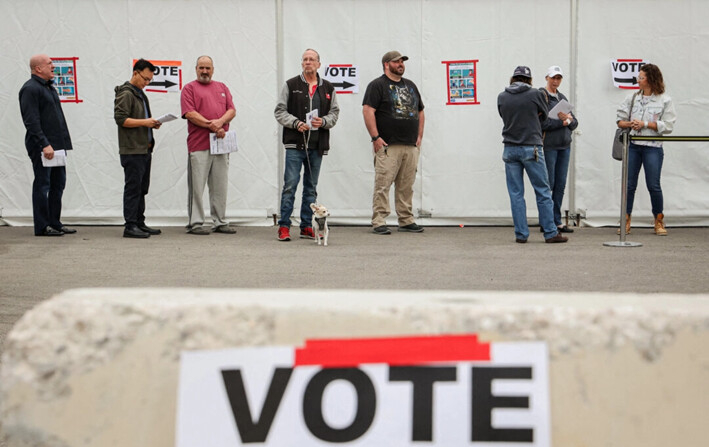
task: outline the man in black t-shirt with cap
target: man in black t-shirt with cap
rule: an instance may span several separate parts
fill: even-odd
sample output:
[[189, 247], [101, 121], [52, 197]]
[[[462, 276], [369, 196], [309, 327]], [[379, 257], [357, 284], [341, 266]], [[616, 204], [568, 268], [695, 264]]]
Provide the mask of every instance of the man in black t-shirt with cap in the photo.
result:
[[402, 77], [405, 71], [404, 62], [409, 58], [396, 51], [389, 51], [382, 58], [384, 74], [368, 84], [363, 101], [363, 114], [366, 127], [371, 137], [374, 153], [375, 177], [372, 223], [374, 233], [384, 235], [391, 233], [386, 224], [386, 219], [391, 212], [389, 201], [389, 193], [392, 183], [395, 185], [395, 200], [400, 232], [423, 232], [423, 228], [416, 224], [412, 210], [413, 188], [416, 175], [424, 126], [424, 107], [419, 91], [413, 82]]

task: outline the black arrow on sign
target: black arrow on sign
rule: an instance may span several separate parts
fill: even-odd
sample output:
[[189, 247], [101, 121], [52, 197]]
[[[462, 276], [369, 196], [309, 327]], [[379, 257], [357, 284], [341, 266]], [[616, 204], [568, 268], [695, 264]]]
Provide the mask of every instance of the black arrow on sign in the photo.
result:
[[632, 85], [636, 85], [637, 83], [637, 78], [635, 77], [631, 77], [633, 78], [614, 78], [614, 82], [615, 81], [619, 83], [631, 83]]
[[165, 88], [169, 88], [172, 86], [176, 85], [178, 84], [168, 80], [163, 81], [165, 82], [152, 82], [148, 85], [151, 86], [164, 86]]
[[347, 89], [351, 87], [355, 86], [355, 84], [350, 83], [346, 81], [341, 82], [343, 83], [333, 83], [332, 85], [336, 87], [339, 87], [343, 89]]

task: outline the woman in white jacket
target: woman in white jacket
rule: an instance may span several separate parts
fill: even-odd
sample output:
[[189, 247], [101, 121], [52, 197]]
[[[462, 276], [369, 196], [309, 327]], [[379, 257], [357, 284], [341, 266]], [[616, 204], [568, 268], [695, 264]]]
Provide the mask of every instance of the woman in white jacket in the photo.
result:
[[[655, 64], [645, 64], [640, 70], [638, 77], [639, 92], [633, 95], [629, 95], [617, 111], [617, 127], [631, 129], [631, 135], [650, 136], [658, 136], [668, 134], [672, 132], [676, 118], [675, 108], [670, 97], [664, 93], [665, 89], [662, 73]], [[644, 168], [646, 184], [650, 195], [654, 219], [654, 230], [656, 234], [662, 236], [667, 235], [664, 222], [663, 205], [663, 197], [660, 180], [664, 154], [661, 141], [639, 141], [629, 143], [626, 220], [626, 233], [630, 233], [631, 217], [637, 183], [641, 167]], [[633, 108], [628, 115], [631, 104]]]

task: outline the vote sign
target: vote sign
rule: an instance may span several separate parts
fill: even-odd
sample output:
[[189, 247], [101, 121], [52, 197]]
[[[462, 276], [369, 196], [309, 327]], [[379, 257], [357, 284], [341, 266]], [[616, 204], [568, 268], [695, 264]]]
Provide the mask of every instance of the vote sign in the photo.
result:
[[335, 88], [336, 93], [343, 94], [347, 94], [358, 93], [359, 82], [358, 67], [350, 64], [330, 64], [325, 67], [325, 71], [322, 77], [332, 83]]
[[637, 77], [642, 66], [650, 62], [641, 59], [616, 59], [611, 61], [611, 69], [614, 87], [624, 89], [639, 89]]
[[[145, 87], [145, 91], [150, 92], [157, 92], [161, 93], [172, 92], [179, 92], [182, 87], [182, 61], [154, 60], [149, 60], [155, 67], [153, 79], [149, 85]], [[135, 58], [133, 64], [137, 61]]]
[[448, 336], [363, 339], [308, 340], [303, 348], [259, 347], [209, 351], [183, 352], [181, 357], [176, 442], [177, 447], [209, 446], [218, 447], [251, 445], [275, 447], [298, 446], [401, 446], [550, 447], [550, 430], [547, 347], [541, 342], [480, 343], [475, 335]]

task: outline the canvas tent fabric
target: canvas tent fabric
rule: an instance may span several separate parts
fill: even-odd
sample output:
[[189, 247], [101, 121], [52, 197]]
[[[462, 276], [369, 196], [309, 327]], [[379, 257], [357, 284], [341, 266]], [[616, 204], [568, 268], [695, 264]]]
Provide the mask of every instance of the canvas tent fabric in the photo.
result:
[[[340, 95], [341, 119], [332, 131], [332, 150], [324, 160], [317, 196], [331, 210], [333, 223], [368, 224], [371, 217], [373, 169], [371, 144], [362, 120], [361, 101], [366, 83], [382, 74], [381, 55], [394, 48], [409, 56], [405, 75], [418, 84], [426, 106], [426, 125], [413, 205], [421, 224], [512, 224], [502, 162], [501, 123], [494, 100], [518, 65], [531, 66], [535, 88], [543, 85], [547, 66], [560, 65], [566, 75], [560, 89], [572, 100], [581, 125], [574, 134], [572, 165], [563, 208], [579, 214], [587, 225], [614, 225], [619, 218], [621, 165], [609, 157], [616, 108], [628, 92], [612, 86], [610, 59], [628, 57], [647, 59], [660, 67], [679, 114], [674, 135], [709, 135], [709, 94], [703, 94], [703, 74], [709, 71], [709, 57], [702, 51], [709, 43], [709, 1], [680, 0], [637, 21], [631, 19], [639, 9], [653, 10], [667, 3], [657, 1], [559, 0], [520, 2], [509, 0], [310, 1], [307, 8], [298, 0], [177, 0], [121, 0], [1, 1], [0, 34], [4, 46], [0, 71], [0, 203], [2, 222], [30, 226], [32, 169], [23, 146], [24, 132], [16, 95], [29, 76], [28, 61], [31, 55], [44, 52], [53, 57], [77, 57], [77, 82], [83, 102], [63, 104], [75, 147], [68, 161], [63, 217], [69, 222], [122, 224], [123, 173], [119, 163], [113, 108], [113, 87], [129, 79], [133, 58], [182, 61], [183, 84], [195, 78], [194, 63], [202, 53], [214, 57], [215, 79], [229, 85], [238, 112], [231, 127], [238, 132], [240, 152], [231, 155], [227, 217], [237, 224], [270, 225], [279, 205], [284, 153], [273, 111], [283, 81], [300, 72], [300, 56], [306, 48], [316, 48], [322, 57], [321, 75], [328, 64], [353, 64], [359, 71], [360, 94]], [[668, 225], [709, 225], [709, 144], [701, 142], [666, 143], [662, 181]], [[150, 193], [147, 197], [147, 213], [150, 223], [184, 225], [187, 216], [186, 121], [177, 119], [157, 131]], [[478, 106], [447, 106], [445, 61], [477, 59]], [[149, 93], [154, 114], [179, 113], [179, 93]], [[633, 216], [651, 222], [649, 197], [641, 180]], [[536, 218], [535, 200], [529, 186], [526, 201], [531, 222]], [[610, 15], [628, 20], [609, 20]]]

